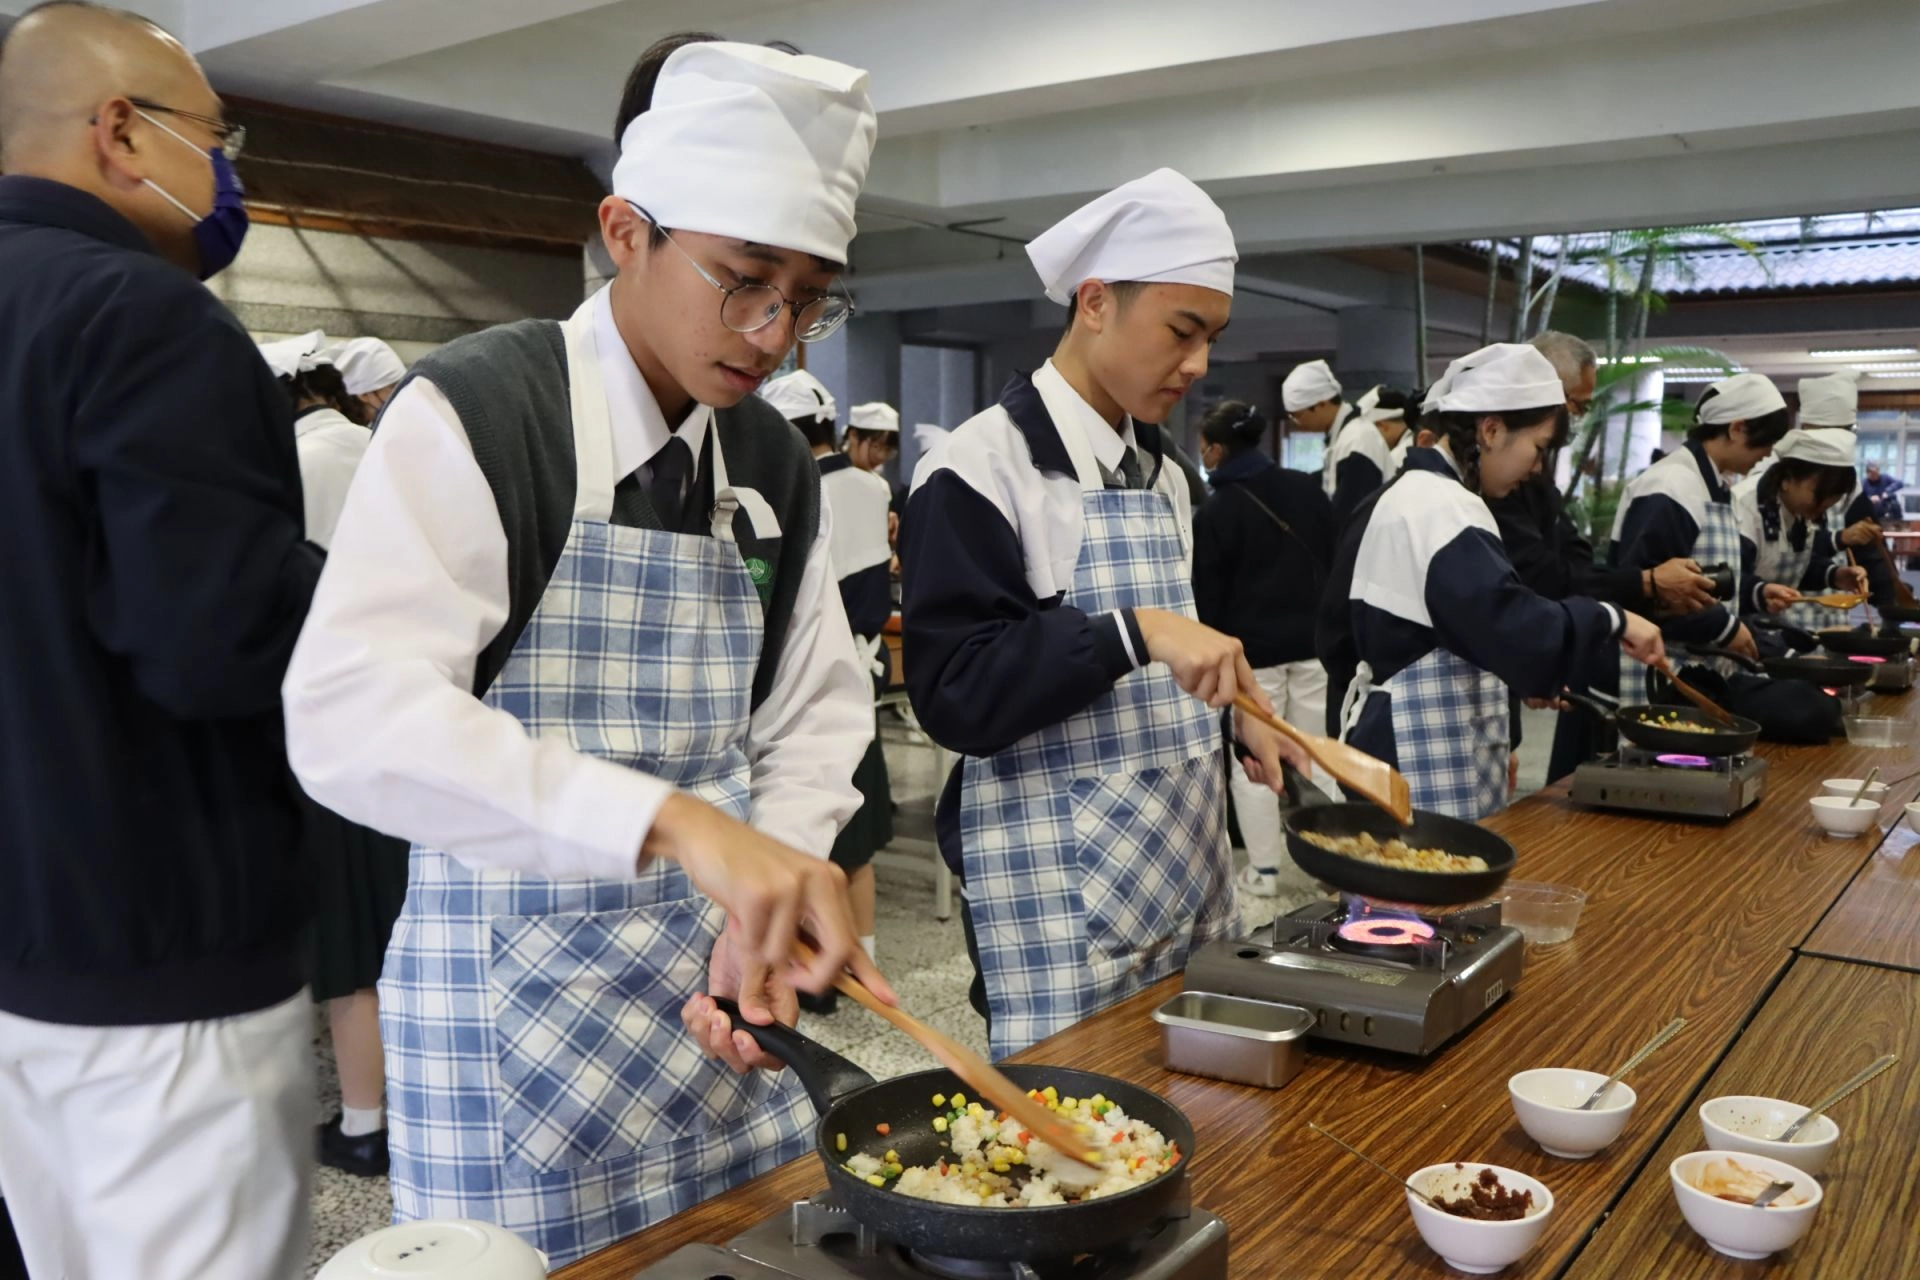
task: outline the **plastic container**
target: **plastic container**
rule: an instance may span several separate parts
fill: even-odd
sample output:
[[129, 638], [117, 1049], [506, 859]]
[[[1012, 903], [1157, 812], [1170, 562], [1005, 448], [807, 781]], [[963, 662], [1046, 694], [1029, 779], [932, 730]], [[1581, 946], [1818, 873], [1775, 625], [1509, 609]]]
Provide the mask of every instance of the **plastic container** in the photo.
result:
[[1162, 1027], [1165, 1066], [1171, 1071], [1208, 1077], [1276, 1089], [1288, 1083], [1301, 1069], [1304, 1056], [1302, 1041], [1314, 1022], [1309, 1010], [1287, 1005], [1198, 991], [1184, 991], [1156, 1009], [1152, 1016]]
[[1586, 891], [1572, 886], [1510, 880], [1504, 887], [1500, 898], [1502, 923], [1516, 927], [1529, 942], [1539, 945], [1551, 945], [1567, 941], [1574, 936], [1578, 920], [1587, 898]]
[[1908, 746], [1905, 727], [1901, 720], [1892, 717], [1849, 715], [1844, 717], [1844, 725], [1849, 744], [1857, 747], [1894, 748]]

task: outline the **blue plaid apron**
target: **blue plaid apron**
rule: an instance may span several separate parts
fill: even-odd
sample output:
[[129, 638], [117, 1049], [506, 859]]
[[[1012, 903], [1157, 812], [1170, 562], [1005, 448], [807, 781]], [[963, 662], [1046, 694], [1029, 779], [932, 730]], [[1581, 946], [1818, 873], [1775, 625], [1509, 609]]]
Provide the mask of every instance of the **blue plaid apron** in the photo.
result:
[[[1229, 935], [1236, 922], [1225, 821], [1225, 764], [1218, 713], [1180, 689], [1164, 664], [1134, 670], [1088, 708], [987, 758], [963, 757], [960, 823], [966, 893], [989, 997], [991, 1054], [1002, 1059], [1181, 969], [1191, 948]], [[1187, 559], [1169, 498], [1156, 490], [1106, 490], [1084, 435], [1071, 427], [1060, 433], [1074, 459], [1083, 490], [1084, 535], [1074, 577], [1061, 603], [1095, 615], [1126, 607], [1150, 607], [1195, 616]]]
[[[1697, 563], [1703, 566], [1723, 564], [1737, 567], [1741, 564], [1741, 543], [1731, 502], [1710, 501], [1705, 506], [1704, 519], [1690, 554]], [[1627, 706], [1648, 703], [1648, 667], [1621, 650], [1619, 661], [1619, 701]], [[1724, 659], [1712, 659], [1704, 663], [1725, 676], [1741, 669]], [[1738, 601], [1728, 603], [1737, 609]]]
[[[673, 862], [655, 861], [635, 880], [559, 880], [470, 868], [438, 851], [414, 848], [406, 904], [393, 933], [379, 990], [387, 1063], [395, 1220], [466, 1216], [517, 1231], [561, 1266], [805, 1152], [813, 1111], [790, 1074], [738, 1076], [705, 1056], [679, 1023], [680, 1005], [705, 986], [708, 959], [724, 917]], [[757, 592], [732, 537], [732, 515], [743, 507], [762, 533], [774, 515], [759, 494], [729, 487], [717, 432], [709, 432], [716, 496], [713, 538], [612, 526], [611, 429], [594, 355], [590, 303], [565, 325], [580, 489], [568, 541], [537, 609], [484, 702], [580, 751], [659, 776], [745, 821], [749, 810], [749, 765], [743, 750], [764, 620]]]
[[1414, 807], [1472, 821], [1500, 812], [1507, 806], [1510, 747], [1508, 688], [1499, 678], [1445, 648], [1435, 648], [1376, 687], [1369, 664], [1360, 661], [1342, 707], [1342, 741], [1350, 736], [1372, 693], [1388, 696], [1397, 769], [1407, 778]]
[[[1816, 540], [1826, 529], [1825, 519], [1808, 527], [1804, 548], [1794, 551], [1789, 539], [1794, 518], [1783, 513], [1783, 526], [1777, 539], [1770, 542], [1763, 537], [1756, 547], [1756, 576], [1762, 581], [1798, 588], [1813, 558]], [[1849, 612], [1815, 604], [1799, 603], [1788, 607], [1780, 617], [1787, 624], [1816, 632], [1823, 628], [1849, 625]]]

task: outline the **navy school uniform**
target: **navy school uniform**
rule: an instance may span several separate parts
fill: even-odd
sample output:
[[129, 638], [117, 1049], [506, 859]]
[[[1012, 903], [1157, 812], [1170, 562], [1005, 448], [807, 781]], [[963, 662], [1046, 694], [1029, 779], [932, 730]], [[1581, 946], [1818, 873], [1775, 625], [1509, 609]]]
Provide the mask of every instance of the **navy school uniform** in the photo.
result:
[[[830, 556], [854, 641], [874, 674], [876, 690], [885, 689], [882, 632], [893, 611], [888, 515], [893, 498], [892, 486], [881, 476], [856, 468], [844, 453], [831, 453], [818, 458], [823, 508], [831, 513]], [[893, 839], [893, 800], [883, 746], [876, 732], [852, 778], [863, 802], [836, 837], [830, 853], [831, 860], [850, 874], [867, 865]]]
[[1184, 475], [1165, 459], [1157, 427], [1127, 424], [1140, 446], [1133, 452], [1048, 362], [1031, 377], [1013, 378], [998, 403], [958, 428], [920, 466], [904, 523], [902, 620], [906, 683], [921, 724], [936, 741], [963, 756], [940, 797], [936, 824], [942, 856], [963, 876], [996, 1058], [1025, 1047], [1181, 968], [1192, 946], [1227, 936], [1235, 923], [1225, 823], [1225, 764], [1219, 716], [1179, 689], [1165, 665], [1149, 664], [1134, 609], [1157, 608], [1192, 615], [1190, 502]]
[[1331, 500], [1337, 524], [1344, 524], [1363, 500], [1393, 478], [1398, 469], [1393, 451], [1376, 425], [1359, 418], [1341, 433], [1334, 447], [1331, 461], [1334, 489]]
[[[1732, 490], [1732, 504], [1741, 546], [1741, 581], [1753, 584], [1752, 601], [1742, 600], [1742, 607], [1763, 612], [1758, 589], [1766, 583], [1775, 583], [1817, 594], [1834, 586], [1834, 575], [1845, 564], [1836, 562], [1826, 516], [1814, 523], [1788, 513], [1777, 500], [1762, 504], [1759, 493], [1760, 476], [1750, 476]], [[1783, 615], [1789, 624], [1818, 628], [1845, 614], [1815, 605], [1794, 605]]]
[[1464, 486], [1449, 457], [1439, 449], [1411, 449], [1402, 475], [1361, 505], [1344, 534], [1330, 579], [1319, 639], [1345, 741], [1396, 766], [1408, 778], [1414, 806], [1472, 820], [1497, 812], [1506, 804], [1508, 763], [1508, 686], [1522, 696], [1550, 696], [1619, 637], [1625, 617], [1616, 607], [1583, 597], [1552, 601], [1524, 586], [1507, 557], [1495, 521], [1483, 500]]

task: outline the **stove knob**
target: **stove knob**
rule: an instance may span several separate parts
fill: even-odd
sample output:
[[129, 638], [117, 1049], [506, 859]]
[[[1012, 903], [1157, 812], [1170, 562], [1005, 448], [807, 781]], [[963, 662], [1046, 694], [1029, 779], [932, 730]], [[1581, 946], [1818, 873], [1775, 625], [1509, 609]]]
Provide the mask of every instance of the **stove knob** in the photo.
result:
[[1344, 1012], [1340, 1014], [1339, 1023], [1339, 1028], [1342, 1032], [1346, 1032], [1350, 1030], [1350, 1014]]
[[1374, 1019], [1369, 1016], [1364, 1018], [1363, 1025], [1363, 1034], [1370, 1038], [1374, 1036], [1375, 1032]]

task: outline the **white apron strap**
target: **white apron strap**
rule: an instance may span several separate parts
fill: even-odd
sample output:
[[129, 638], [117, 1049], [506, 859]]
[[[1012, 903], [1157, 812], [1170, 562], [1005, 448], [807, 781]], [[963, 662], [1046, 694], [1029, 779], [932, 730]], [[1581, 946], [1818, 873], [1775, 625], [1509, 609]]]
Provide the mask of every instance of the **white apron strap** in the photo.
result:
[[573, 519], [605, 523], [611, 519], [615, 483], [612, 432], [596, 348], [594, 311], [596, 298], [588, 298], [562, 326], [568, 364], [572, 426], [576, 461], [576, 496]]
[[1358, 721], [1365, 704], [1373, 689], [1371, 667], [1365, 660], [1361, 660], [1356, 667], [1354, 675], [1344, 694], [1339, 717], [1341, 742], [1346, 742]]
[[712, 451], [715, 503], [711, 515], [711, 531], [716, 540], [734, 543], [733, 518], [738, 511], [746, 511], [755, 537], [764, 540], [780, 537], [780, 525], [772, 507], [757, 490], [747, 487], [735, 487], [730, 484], [722, 449], [718, 422], [716, 416], [709, 422], [708, 435]]

